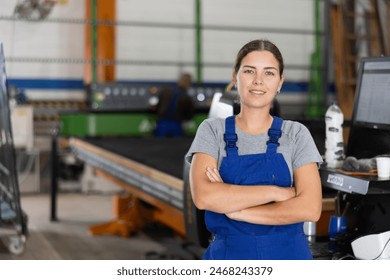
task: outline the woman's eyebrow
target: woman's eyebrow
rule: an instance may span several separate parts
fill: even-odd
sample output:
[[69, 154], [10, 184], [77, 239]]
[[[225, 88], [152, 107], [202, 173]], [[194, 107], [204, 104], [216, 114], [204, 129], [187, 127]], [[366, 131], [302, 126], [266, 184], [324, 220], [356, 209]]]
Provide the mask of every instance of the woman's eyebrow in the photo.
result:
[[[276, 67], [271, 66], [268, 66], [266, 67], [263, 68], [267, 70], [271, 69], [278, 70]], [[249, 65], [243, 65], [243, 67], [254, 69], [256, 69], [256, 67]]]
[[264, 67], [264, 69], [268, 69], [266, 70], [271, 69], [277, 70], [277, 68], [275, 67], [270, 66], [268, 67]]
[[243, 65], [243, 67], [252, 68], [252, 69], [256, 69], [256, 67], [248, 65]]

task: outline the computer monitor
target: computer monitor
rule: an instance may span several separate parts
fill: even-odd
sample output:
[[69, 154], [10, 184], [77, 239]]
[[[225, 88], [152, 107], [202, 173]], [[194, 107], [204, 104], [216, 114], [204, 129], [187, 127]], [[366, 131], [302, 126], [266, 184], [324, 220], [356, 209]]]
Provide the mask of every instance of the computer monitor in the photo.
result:
[[390, 116], [389, 112], [390, 96], [390, 57], [371, 57], [369, 58], [362, 58], [359, 67], [353, 115], [353, 125], [363, 126], [371, 128], [384, 129], [390, 129]]
[[358, 158], [371, 158], [381, 154], [386, 154], [390, 153], [390, 115], [389, 111], [390, 97], [390, 57], [367, 57], [361, 59], [358, 72], [357, 82], [351, 128], [346, 155], [349, 156], [354, 156]]

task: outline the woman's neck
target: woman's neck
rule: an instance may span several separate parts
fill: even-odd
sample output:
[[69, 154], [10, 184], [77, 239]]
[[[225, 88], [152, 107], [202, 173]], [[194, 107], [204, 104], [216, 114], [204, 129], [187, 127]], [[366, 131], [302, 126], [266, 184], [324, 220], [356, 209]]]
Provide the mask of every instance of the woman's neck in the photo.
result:
[[254, 110], [249, 112], [245, 111], [242, 111], [237, 115], [236, 120], [236, 125], [243, 131], [253, 135], [257, 135], [268, 131], [272, 124], [273, 119], [272, 116], [266, 111]]

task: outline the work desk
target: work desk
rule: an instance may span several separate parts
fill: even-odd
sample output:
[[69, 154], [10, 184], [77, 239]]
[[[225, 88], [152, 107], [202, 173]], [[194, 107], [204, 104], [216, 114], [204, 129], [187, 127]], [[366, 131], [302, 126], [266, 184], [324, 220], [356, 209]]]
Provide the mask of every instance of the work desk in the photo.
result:
[[370, 194], [390, 194], [390, 178], [379, 178], [375, 175], [353, 175], [353, 173], [349, 174], [336, 169], [332, 169], [324, 167], [321, 167], [320, 170], [321, 181], [323, 186], [332, 189], [340, 191], [347, 193], [354, 193], [363, 195]]

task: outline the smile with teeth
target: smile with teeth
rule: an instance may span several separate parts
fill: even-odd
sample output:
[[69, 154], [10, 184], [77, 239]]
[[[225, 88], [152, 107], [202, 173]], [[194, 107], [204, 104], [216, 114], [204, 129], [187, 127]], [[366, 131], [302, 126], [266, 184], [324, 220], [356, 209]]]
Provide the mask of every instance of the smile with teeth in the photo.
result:
[[267, 92], [260, 90], [249, 90], [250, 93], [256, 95], [263, 95]]

